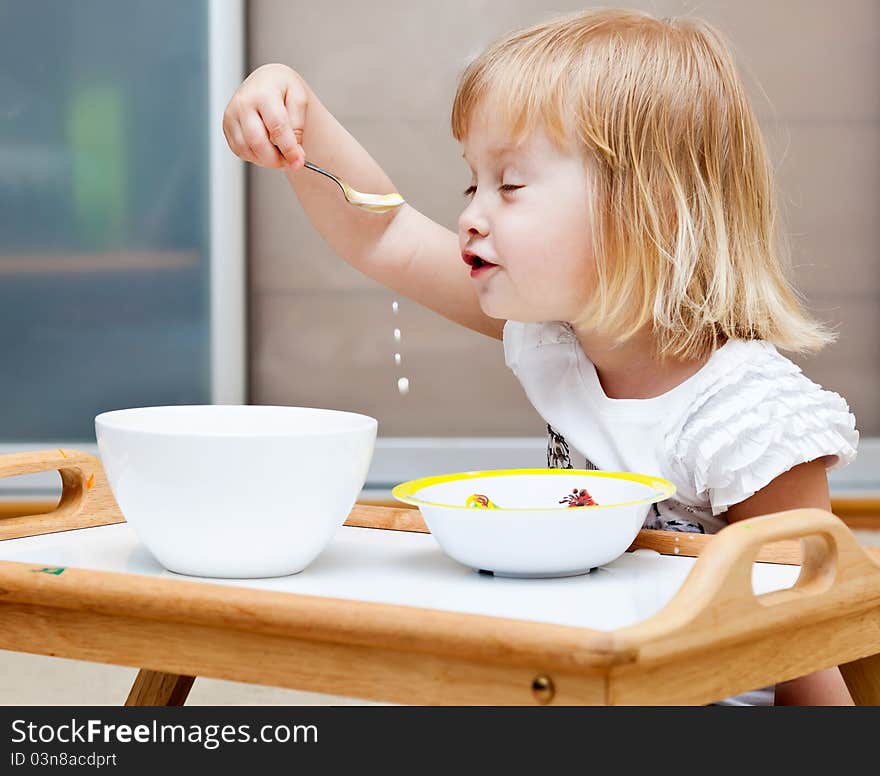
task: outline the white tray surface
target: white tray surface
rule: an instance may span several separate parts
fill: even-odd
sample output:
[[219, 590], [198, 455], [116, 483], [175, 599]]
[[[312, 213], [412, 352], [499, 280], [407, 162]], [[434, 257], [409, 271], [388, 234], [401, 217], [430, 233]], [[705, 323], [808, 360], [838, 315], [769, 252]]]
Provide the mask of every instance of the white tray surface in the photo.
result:
[[[543, 622], [611, 631], [644, 620], [661, 609], [679, 588], [697, 559], [642, 550], [625, 554], [613, 562], [586, 575], [559, 579], [510, 579], [479, 574], [447, 557], [429, 534], [342, 526], [322, 554], [305, 571], [286, 577], [247, 580], [189, 577], [166, 571], [137, 539], [128, 523], [117, 524], [4, 541], [0, 541], [0, 560], [34, 563], [42, 567], [66, 567], [126, 573], [285, 592], [303, 595], [365, 601]], [[754, 563], [753, 586], [757, 595], [791, 586], [799, 574], [800, 566]], [[687, 546], [688, 534], [680, 534], [680, 545]]]

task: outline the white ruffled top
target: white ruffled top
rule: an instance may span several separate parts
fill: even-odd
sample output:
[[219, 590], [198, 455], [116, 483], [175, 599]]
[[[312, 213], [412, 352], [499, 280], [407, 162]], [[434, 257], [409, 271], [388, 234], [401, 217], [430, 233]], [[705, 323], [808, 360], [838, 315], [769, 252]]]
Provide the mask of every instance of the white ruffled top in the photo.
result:
[[797, 365], [779, 353], [771, 343], [755, 340], [730, 340], [716, 350], [699, 372], [664, 394], [649, 399], [612, 399], [605, 395], [595, 369], [569, 326], [559, 322], [529, 323], [507, 321], [503, 336], [505, 359], [538, 412], [552, 428], [551, 443], [572, 452], [570, 466], [581, 468], [576, 452], [585, 459], [584, 468], [654, 474], [669, 480], [678, 488], [674, 497], [660, 503], [646, 521], [646, 527], [715, 533], [727, 524], [723, 514], [729, 506], [743, 501], [795, 465], [824, 456], [827, 469], [843, 467], [855, 458], [859, 435], [845, 399], [809, 380]]

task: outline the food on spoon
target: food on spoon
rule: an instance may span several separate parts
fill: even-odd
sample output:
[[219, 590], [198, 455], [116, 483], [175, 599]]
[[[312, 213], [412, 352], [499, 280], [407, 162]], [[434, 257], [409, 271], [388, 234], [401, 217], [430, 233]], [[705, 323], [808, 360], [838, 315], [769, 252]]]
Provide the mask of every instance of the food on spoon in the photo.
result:
[[467, 498], [465, 506], [469, 508], [492, 509], [497, 509], [498, 507], [492, 502], [491, 502], [487, 496], [480, 494], [473, 494]]
[[582, 489], [574, 488], [571, 494], [569, 494], [559, 501], [560, 504], [567, 503], [569, 507], [594, 506], [598, 506], [586, 489]]

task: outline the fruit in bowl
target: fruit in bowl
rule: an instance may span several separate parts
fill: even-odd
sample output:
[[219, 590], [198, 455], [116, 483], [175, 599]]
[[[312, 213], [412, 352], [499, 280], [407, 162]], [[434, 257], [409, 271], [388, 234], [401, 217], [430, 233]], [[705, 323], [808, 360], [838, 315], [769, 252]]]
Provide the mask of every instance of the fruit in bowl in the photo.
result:
[[391, 492], [399, 501], [417, 506], [436, 541], [448, 556], [476, 570], [511, 577], [556, 577], [582, 574], [619, 558], [633, 542], [653, 504], [673, 496], [676, 487], [663, 478], [635, 473], [561, 469], [524, 469], [463, 472], [422, 478], [397, 485]]
[[228, 578], [280, 577], [302, 571], [321, 553], [348, 515], [365, 482], [374, 449], [378, 423], [373, 417], [343, 411], [301, 407], [233, 405], [182, 405], [123, 409], [100, 414], [94, 419], [98, 448], [111, 490], [125, 518], [145, 546], [167, 570], [187, 575]]

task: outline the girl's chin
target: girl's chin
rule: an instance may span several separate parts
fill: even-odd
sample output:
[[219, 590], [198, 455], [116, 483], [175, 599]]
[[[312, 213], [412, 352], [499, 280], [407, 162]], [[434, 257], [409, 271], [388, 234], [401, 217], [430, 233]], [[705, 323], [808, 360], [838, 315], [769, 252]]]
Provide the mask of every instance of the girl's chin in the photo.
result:
[[491, 318], [501, 320], [512, 320], [525, 323], [555, 320], [563, 320], [550, 314], [550, 310], [539, 302], [532, 303], [516, 296], [512, 299], [503, 293], [503, 289], [483, 287], [478, 294], [479, 305], [484, 314]]
[[503, 320], [515, 319], [510, 305], [501, 304], [498, 300], [491, 299], [488, 295], [481, 295], [479, 300], [481, 308], [484, 314], [491, 318]]
[[534, 310], [522, 309], [516, 306], [505, 304], [501, 304], [494, 300], [490, 300], [481, 298], [479, 303], [484, 314], [491, 318], [501, 320], [512, 320], [525, 323], [530, 322], [540, 322], [544, 320], [552, 320], [549, 318], [539, 318], [535, 316]]

